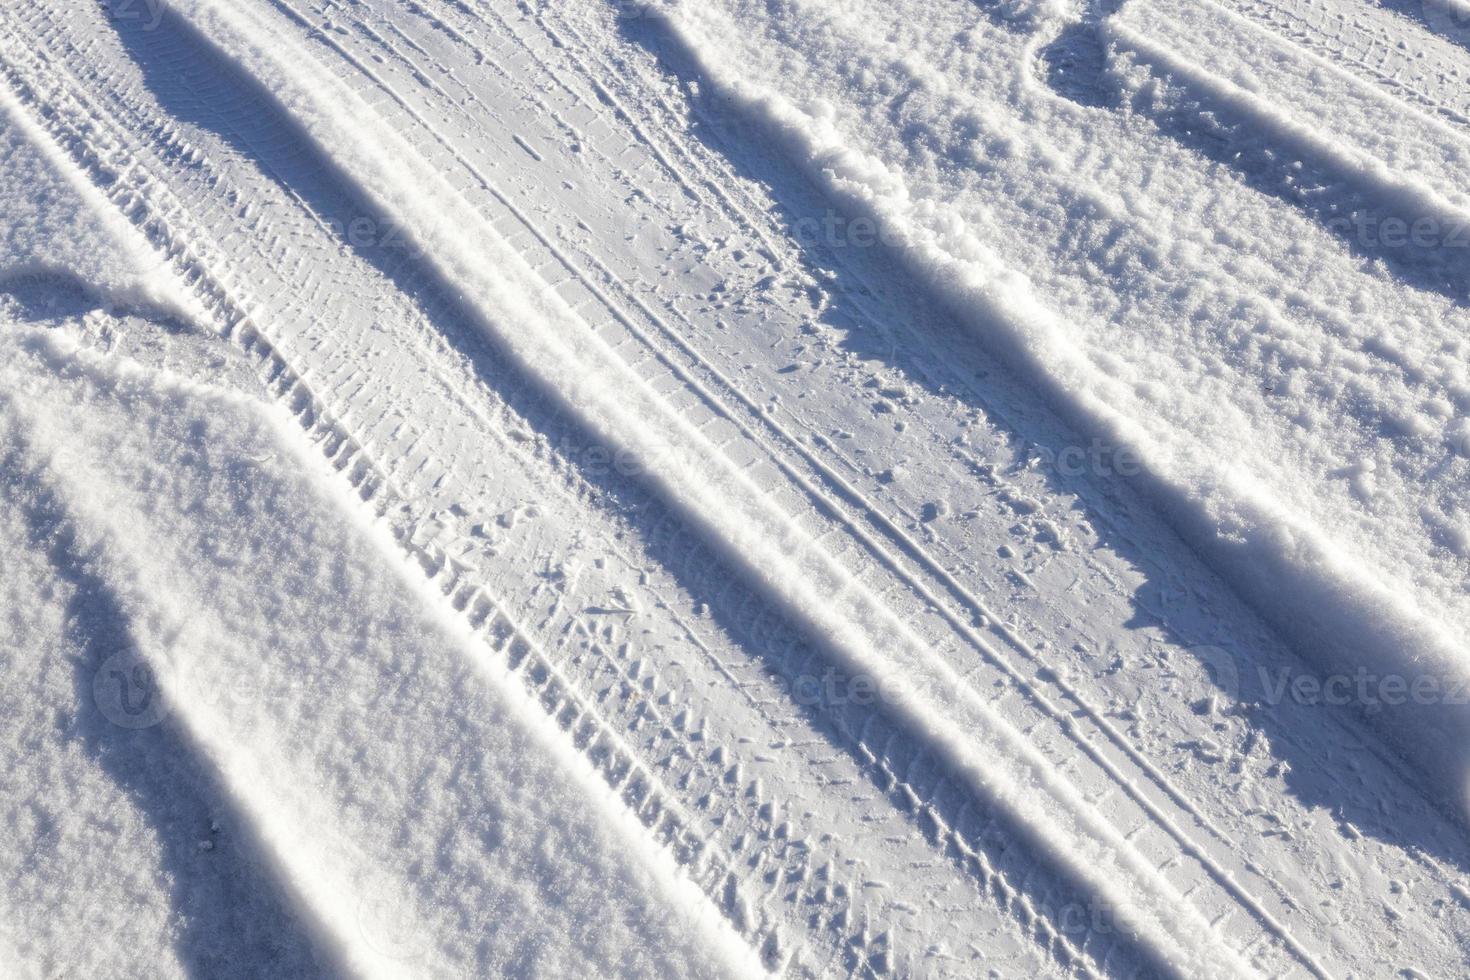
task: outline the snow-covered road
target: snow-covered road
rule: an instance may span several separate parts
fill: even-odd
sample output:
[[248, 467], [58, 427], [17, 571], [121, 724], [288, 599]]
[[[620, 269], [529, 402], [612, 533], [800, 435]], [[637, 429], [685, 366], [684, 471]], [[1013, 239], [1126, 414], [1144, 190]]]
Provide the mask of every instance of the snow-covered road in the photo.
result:
[[1470, 190], [1470, 11], [1457, 0], [560, 0], [37, 0], [0, 9], [0, 538], [5, 566], [0, 971], [19, 976], [1457, 976], [1470, 948]]

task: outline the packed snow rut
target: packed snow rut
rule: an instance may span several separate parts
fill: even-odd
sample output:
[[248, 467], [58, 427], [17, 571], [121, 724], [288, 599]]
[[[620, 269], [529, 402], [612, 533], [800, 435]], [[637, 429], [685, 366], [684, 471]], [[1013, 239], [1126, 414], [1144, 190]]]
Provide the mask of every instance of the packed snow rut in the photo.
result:
[[[1464, 375], [1457, 254], [1434, 243], [1368, 274], [1321, 242], [1302, 283], [1288, 284], [1286, 237], [1239, 243], [1249, 267], [1225, 257], [1211, 209], [1227, 209], [1238, 228], [1302, 229], [1366, 209], [1449, 227], [1461, 212], [1456, 90], [1420, 79], [1403, 94], [1383, 80], [1400, 74], [1315, 27], [1309, 5], [1129, 3], [1079, 13], [1096, 46], [1045, 67], [1069, 27], [1049, 5], [798, 3], [487, 5], [289, 0], [106, 7], [56, 1], [0, 13], [8, 113], [168, 262], [191, 315], [244, 366], [235, 387], [284, 409], [299, 425], [276, 438], [319, 447], [340, 496], [453, 638], [456, 696], [472, 704], [476, 685], [544, 712], [531, 726], [609, 827], [603, 869], [630, 907], [688, 906], [666, 926], [624, 916], [676, 960], [687, 941], [711, 957], [696, 966], [627, 959], [610, 970], [869, 975], [1326, 976], [1457, 969], [1467, 924], [1466, 850], [1459, 825], [1467, 709], [1446, 700], [1373, 718], [1282, 697], [1272, 680], [1360, 667], [1454, 680], [1470, 673], [1445, 631], [1458, 621], [1462, 463], [1452, 452]], [[1339, 572], [1345, 509], [1294, 514], [1269, 482], [1215, 477], [1189, 440], [1237, 436], [1184, 404], [1136, 414], [1181, 377], [1127, 375], [1137, 340], [1110, 354], [1117, 376], [1098, 383], [1099, 353], [1062, 326], [1108, 314], [1129, 327], [1231, 309], [1268, 309], [1301, 360], [1399, 376], [1368, 392], [1344, 382], [1301, 410], [1364, 420], [1411, 412], [1382, 469], [1326, 477], [1382, 500], [1377, 480], [1422, 488], [1354, 553], [1368, 571]], [[223, 794], [331, 973], [446, 975], [570, 969], [569, 960], [514, 966], [469, 910], [491, 875], [425, 876], [408, 849], [348, 828], [341, 856], [317, 861], [300, 849], [302, 829], [344, 805], [323, 787], [282, 790], [251, 774], [302, 766], [265, 739], [237, 738], [207, 703], [178, 719], [192, 752], [223, 774]], [[1252, 169], [1243, 194], [1195, 142], [1194, 117], [1207, 115], [1227, 149], [1247, 130], [1305, 158], [1330, 191], [1297, 201]], [[367, 863], [413, 954], [361, 948], [339, 896], [359, 887]], [[1425, 313], [1426, 325], [1397, 344], [1336, 308], [1341, 282]], [[436, 727], [406, 707], [391, 725], [344, 717], [342, 745], [369, 753]], [[64, 376], [100, 356], [86, 324], [65, 346], [34, 335], [16, 355]], [[1316, 480], [1328, 463], [1292, 440], [1270, 399], [1235, 406]], [[118, 514], [63, 511], [111, 556], [146, 551]], [[442, 751], [477, 756], [489, 722], [459, 706]], [[1173, 152], [1180, 171], [1140, 191], [1128, 186], [1129, 157]], [[1416, 547], [1433, 553], [1415, 620], [1403, 577]], [[476, 807], [467, 790], [424, 815], [384, 809], [405, 828]], [[1117, 158], [1079, 151], [1082, 121], [1097, 119]], [[1228, 370], [1292, 387], [1273, 355]], [[566, 956], [633, 957], [623, 934]], [[1470, 63], [1443, 31], [1427, 43], [1447, 67]], [[1318, 615], [1283, 627], [1283, 609], [1306, 596]], [[180, 573], [161, 558], [135, 601]], [[1176, 358], [1192, 338], [1182, 329], [1157, 338]], [[1194, 274], [1218, 294], [1177, 302]], [[1254, 90], [1239, 89], [1239, 65], [1257, 65]], [[1334, 98], [1356, 112], [1317, 119]]]

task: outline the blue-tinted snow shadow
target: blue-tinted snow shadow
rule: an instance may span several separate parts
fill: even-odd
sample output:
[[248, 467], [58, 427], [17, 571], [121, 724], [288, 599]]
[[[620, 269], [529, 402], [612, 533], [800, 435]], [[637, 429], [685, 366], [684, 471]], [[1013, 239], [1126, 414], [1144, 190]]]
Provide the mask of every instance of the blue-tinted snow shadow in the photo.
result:
[[59, 268], [17, 270], [0, 274], [0, 296], [6, 303], [5, 313], [15, 319], [40, 325], [50, 322], [79, 317], [94, 310], [100, 310], [117, 317], [137, 317], [165, 333], [175, 335], [193, 333], [193, 327], [175, 314], [110, 296], [103, 290], [70, 270]]
[[[66, 585], [72, 597], [66, 610], [70, 644], [75, 650], [75, 714], [58, 723], [91, 754], [142, 815], [157, 842], [158, 874], [169, 883], [175, 955], [188, 974], [201, 979], [273, 977], [336, 977], [343, 972], [314, 941], [253, 833], [237, 824], [226, 792], [204, 767], [196, 751], [168, 717], [144, 728], [123, 727], [105, 714], [94, 685], [106, 665], [128, 664], [132, 641], [130, 619], [119, 598], [76, 541], [63, 504], [26, 472], [27, 461], [14, 454], [0, 461], [0, 505], [14, 509], [24, 517], [34, 548], [48, 556], [57, 581]], [[148, 721], [149, 695], [140, 687], [130, 692], [130, 704]], [[99, 847], [97, 861], [116, 860]]]
[[[1136, 615], [1130, 626], [1165, 629], [1184, 650], [1206, 645], [1228, 650], [1234, 671], [1218, 692], [1241, 702], [1278, 761], [1288, 788], [1308, 808], [1325, 808], [1357, 831], [1410, 850], [1421, 849], [1469, 871], [1470, 854], [1459, 800], [1441, 797], [1439, 788], [1411, 773], [1413, 761], [1395, 755], [1371, 729], [1369, 718], [1351, 708], [1281, 701], [1267, 684], [1282, 675], [1317, 677], [1309, 659], [1297, 656], [1173, 528], [1151, 503], [1174, 496], [1143, 473], [1129, 478], [1102, 475], [1066, 476], [1042, 466], [1055, 493], [1079, 498], [1108, 523], [1095, 524], [1103, 546], [1149, 579], [1135, 593]], [[1047, 459], [1092, 441], [1060, 418], [1048, 400], [966, 328], [903, 275], [907, 259], [886, 246], [834, 249], [797, 236], [813, 269], [829, 270], [833, 301], [822, 317], [840, 330], [844, 345], [860, 358], [891, 364], [912, 382], [938, 394], [966, 399], [1008, 430], [1013, 448]], [[827, 197], [781, 150], [782, 140], [702, 83], [696, 90], [686, 83], [704, 80], [700, 66], [656, 17], [624, 20], [622, 32], [654, 55], [667, 75], [678, 81], [692, 109], [691, 133], [724, 158], [738, 175], [761, 185], [774, 202], [775, 221], [789, 228], [809, 227], [844, 205]], [[1105, 106], [1115, 103], [1101, 74], [1102, 47], [1092, 24], [1085, 22], [1059, 36], [1055, 60], [1067, 68], [1057, 78], [1086, 105]], [[912, 312], [889, 323], [868, 324], [859, 304], [877, 288], [902, 299], [888, 305]], [[1352, 767], [1322, 765], [1347, 753], [1376, 766], [1381, 782], [1368, 781]], [[1151, 542], [1160, 542], [1181, 561], [1161, 561]], [[1198, 662], [1215, 676], [1216, 663], [1203, 656]], [[1248, 625], [1247, 637], [1231, 624]]]
[[1117, 86], [1107, 78], [1110, 64], [1105, 42], [1099, 26], [1101, 21], [1121, 7], [1123, 0], [1090, 0], [1078, 20], [1063, 24], [1058, 30], [1056, 36], [1037, 51], [1037, 63], [1034, 67], [1041, 80], [1056, 93], [1079, 105], [1096, 108], [1111, 108], [1118, 102]]
[[44, 273], [29, 271], [0, 276], [0, 294], [5, 294], [14, 306], [13, 314], [18, 318], [30, 321], [43, 321], [51, 319], [76, 317], [103, 307], [105, 302], [90, 285], [76, 275], [58, 270]]

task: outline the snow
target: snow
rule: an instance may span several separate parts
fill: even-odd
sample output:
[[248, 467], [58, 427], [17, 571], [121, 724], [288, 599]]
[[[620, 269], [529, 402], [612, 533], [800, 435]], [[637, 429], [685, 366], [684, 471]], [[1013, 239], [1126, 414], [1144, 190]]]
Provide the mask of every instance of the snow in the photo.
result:
[[[275, 91], [322, 147], [328, 147], [363, 194], [373, 194], [425, 255], [439, 257], [445, 276], [473, 300], [487, 330], [609, 445], [655, 463], [650, 474], [694, 522], [705, 527], [728, 561], [747, 572], [812, 631], [842, 668], [871, 679], [894, 710], [987, 799], [1014, 812], [1049, 858], [1090, 880], [1126, 924], [1163, 950], [1172, 935], [1181, 968], [1198, 976], [1244, 975], [1247, 967], [1194, 916], [1169, 882], [1128, 850], [1116, 829], [1097, 820], [1070, 785], [1054, 779], [1045, 760], [861, 585], [817, 548], [786, 516], [770, 507], [759, 488], [722, 460], [692, 427], [672, 414], [559, 299], [534, 287], [531, 271], [492, 229], [448, 203], [452, 194], [434, 174], [409, 174], [411, 151], [364, 138], [371, 130], [342, 109], [358, 100], [288, 56], [286, 42], [257, 46], [268, 28], [203, 4], [203, 22], [225, 50], [248, 52], [244, 66], [255, 76], [273, 78]], [[983, 755], [975, 750], [976, 733], [989, 748]]]
[[1303, 158], [1314, 157], [1359, 180], [1373, 183], [1372, 195], [1389, 203], [1401, 219], [1418, 212], [1449, 225], [1461, 222], [1469, 198], [1463, 189], [1470, 172], [1470, 145], [1462, 130], [1443, 119], [1400, 102], [1318, 55], [1293, 55], [1289, 47], [1240, 14], [1212, 4], [1181, 4], [1156, 0], [1142, 0], [1102, 23], [1105, 35], [1121, 49], [1153, 64], [1155, 57], [1167, 60], [1165, 71], [1189, 85], [1208, 89], [1210, 100], [1248, 114], [1263, 142], [1287, 142]]
[[1470, 649], [1470, 343], [1467, 339], [1470, 140], [1461, 0], [1001, 0], [700, 0], [455, 3], [41, 0], [0, 14], [0, 630], [0, 974], [175, 976], [1288, 976], [1453, 974], [1470, 942]]
[[[389, 571], [381, 534], [339, 503], [320, 459], [309, 458], [291, 422], [243, 398], [87, 350], [74, 335], [8, 326], [3, 337], [5, 490], [6, 646], [15, 656], [6, 677], [3, 905], [11, 946], [38, 973], [105, 971], [147, 975], [301, 976], [349, 970], [370, 976], [718, 975], [721, 924], [703, 920], [659, 860], [631, 861], [640, 827], [618, 816], [619, 805], [560, 743], [545, 719], [417, 584]], [[158, 679], [163, 700], [113, 686], [146, 665]]]

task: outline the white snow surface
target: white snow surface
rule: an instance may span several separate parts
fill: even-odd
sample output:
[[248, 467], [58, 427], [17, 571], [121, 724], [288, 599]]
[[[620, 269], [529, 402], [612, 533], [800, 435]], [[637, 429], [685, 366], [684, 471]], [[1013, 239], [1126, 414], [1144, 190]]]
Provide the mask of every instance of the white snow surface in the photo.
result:
[[568, 305], [536, 288], [533, 273], [491, 227], [446, 205], [453, 191], [430, 172], [414, 173], [409, 148], [364, 138], [358, 99], [302, 66], [311, 63], [291, 54], [284, 38], [251, 51], [250, 38], [263, 35], [244, 15], [208, 2], [200, 3], [201, 21], [226, 50], [245, 52], [250, 73], [267, 79], [323, 147], [327, 146], [366, 193], [383, 193], [385, 205], [427, 255], [437, 256], [448, 279], [465, 290], [483, 316], [482, 328], [502, 341], [532, 373], [548, 381], [575, 414], [612, 444], [659, 463], [654, 476], [720, 547], [730, 564], [744, 565], [804, 621], [844, 668], [873, 679], [897, 714], [926, 738], [962, 778], [1015, 809], [1042, 849], [1091, 884], [1125, 924], [1161, 946], [1175, 942], [1180, 968], [1198, 976], [1244, 975], [1245, 967], [1180, 897], [1174, 885], [1129, 850], [1116, 828], [1096, 818], [1069, 782], [1055, 779], [1045, 758], [941, 662], [857, 580], [813, 545], [802, 529], [764, 499], [762, 492], [701, 439], [696, 429], [667, 410], [596, 336], [586, 343]]
[[42, 0], [0, 11], [0, 859], [0, 975], [21, 977], [1438, 976], [1463, 968], [1470, 942], [1470, 13], [1464, 0], [456, 0]]

